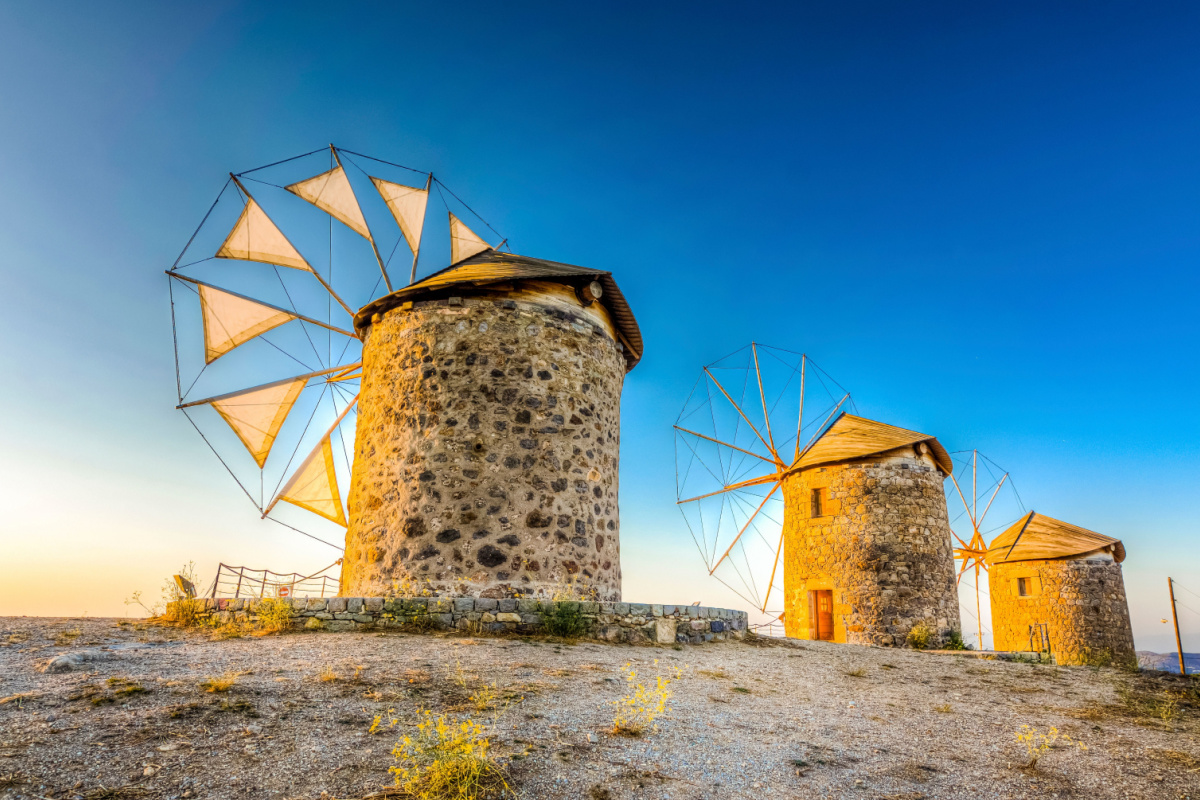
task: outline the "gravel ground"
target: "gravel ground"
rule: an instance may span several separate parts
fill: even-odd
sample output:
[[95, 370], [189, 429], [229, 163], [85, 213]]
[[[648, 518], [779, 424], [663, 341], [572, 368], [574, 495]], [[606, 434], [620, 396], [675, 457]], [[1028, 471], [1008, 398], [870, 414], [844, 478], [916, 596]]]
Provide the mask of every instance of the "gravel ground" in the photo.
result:
[[[114, 619], [0, 618], [0, 798], [280, 798], [361, 797], [388, 785], [392, 745], [420, 708], [474, 718], [490, 725], [494, 750], [507, 761], [516, 795], [525, 798], [896, 798], [1200, 798], [1200, 695], [1196, 679], [1104, 669], [1052, 667], [827, 643], [727, 642], [683, 649], [391, 633], [310, 633], [226, 640]], [[647, 677], [682, 667], [668, 713], [655, 731], [638, 739], [611, 735], [612, 703], [626, 691], [621, 667], [629, 661]], [[1021, 725], [1056, 726], [1087, 745], [1087, 750], [1057, 746], [1031, 771], [1013, 734]], [[476, 713], [467, 698], [473, 688], [492, 681], [512, 701], [495, 711]], [[208, 692], [201, 685], [205, 677], [242, 672], [227, 692]], [[400, 725], [371, 736], [371, 721], [393, 707]], [[68, 672], [40, 672], [51, 657], [79, 655]], [[1164, 722], [1162, 698], [1176, 697], [1175, 712]]]

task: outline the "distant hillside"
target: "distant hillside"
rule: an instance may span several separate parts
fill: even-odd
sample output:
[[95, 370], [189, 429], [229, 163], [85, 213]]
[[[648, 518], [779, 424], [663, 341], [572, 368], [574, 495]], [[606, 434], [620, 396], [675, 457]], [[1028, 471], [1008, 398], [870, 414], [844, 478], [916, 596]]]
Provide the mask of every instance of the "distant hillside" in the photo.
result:
[[[1177, 673], [1179, 669], [1178, 655], [1174, 652], [1161, 654], [1147, 651], [1137, 651], [1139, 666], [1144, 669], [1150, 669]], [[1184, 661], [1186, 670], [1189, 674], [1200, 673], [1200, 653], [1184, 653]]]

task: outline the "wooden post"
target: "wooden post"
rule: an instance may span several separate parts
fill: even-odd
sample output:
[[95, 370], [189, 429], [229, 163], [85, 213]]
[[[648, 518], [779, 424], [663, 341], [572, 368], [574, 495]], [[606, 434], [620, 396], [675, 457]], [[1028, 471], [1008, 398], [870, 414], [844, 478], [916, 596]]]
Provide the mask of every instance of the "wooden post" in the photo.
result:
[[1187, 672], [1184, 662], [1184, 655], [1182, 647], [1178, 621], [1177, 616], [1175, 600], [1173, 592], [1173, 580], [1168, 576], [1168, 585], [1172, 611], [1172, 616], [1179, 660], [1179, 664], [1180, 674], [1186, 676]]
[[979, 581], [980, 573], [979, 562], [975, 563], [975, 586], [977, 606], [978, 644], [979, 650], [983, 650], [982, 618], [981, 615], [980, 589]]

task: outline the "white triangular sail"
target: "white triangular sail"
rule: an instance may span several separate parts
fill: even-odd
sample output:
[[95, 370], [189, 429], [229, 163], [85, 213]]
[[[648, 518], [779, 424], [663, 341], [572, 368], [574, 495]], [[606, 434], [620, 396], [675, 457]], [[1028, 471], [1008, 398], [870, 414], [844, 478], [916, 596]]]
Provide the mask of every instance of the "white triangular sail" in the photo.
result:
[[217, 252], [215, 257], [255, 261], [309, 271], [313, 271], [311, 267], [253, 198], [249, 198], [233, 229]]
[[371, 239], [370, 232], [344, 168], [340, 166], [309, 179], [286, 186], [287, 190], [325, 211], [367, 239]]
[[281, 500], [305, 509], [344, 527], [347, 523], [338, 487], [330, 435], [327, 434], [283, 488], [271, 505]]
[[243, 343], [297, 317], [293, 314], [205, 285], [200, 285], [198, 290], [201, 304], [206, 364], [210, 364], [218, 358]]
[[370, 177], [394, 217], [410, 250], [415, 254], [419, 251], [429, 191]]
[[230, 426], [245, 446], [261, 469], [264, 465], [278, 432], [307, 382], [308, 377], [299, 377], [212, 400], [210, 404]]
[[489, 244], [472, 231], [457, 217], [451, 212], [449, 216], [451, 243], [451, 263], [454, 264], [492, 248]]

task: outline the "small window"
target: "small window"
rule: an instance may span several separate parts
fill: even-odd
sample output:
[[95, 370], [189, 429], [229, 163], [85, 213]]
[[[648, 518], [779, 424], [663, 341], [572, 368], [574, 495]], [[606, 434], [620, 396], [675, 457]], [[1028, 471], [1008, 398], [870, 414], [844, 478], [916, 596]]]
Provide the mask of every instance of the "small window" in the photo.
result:
[[1029, 584], [1027, 578], [1017, 578], [1018, 588], [1018, 596], [1023, 596], [1021, 597], [1029, 596]]
[[822, 488], [815, 488], [811, 490], [811, 517], [819, 517], [824, 515], [824, 494], [825, 490]]

